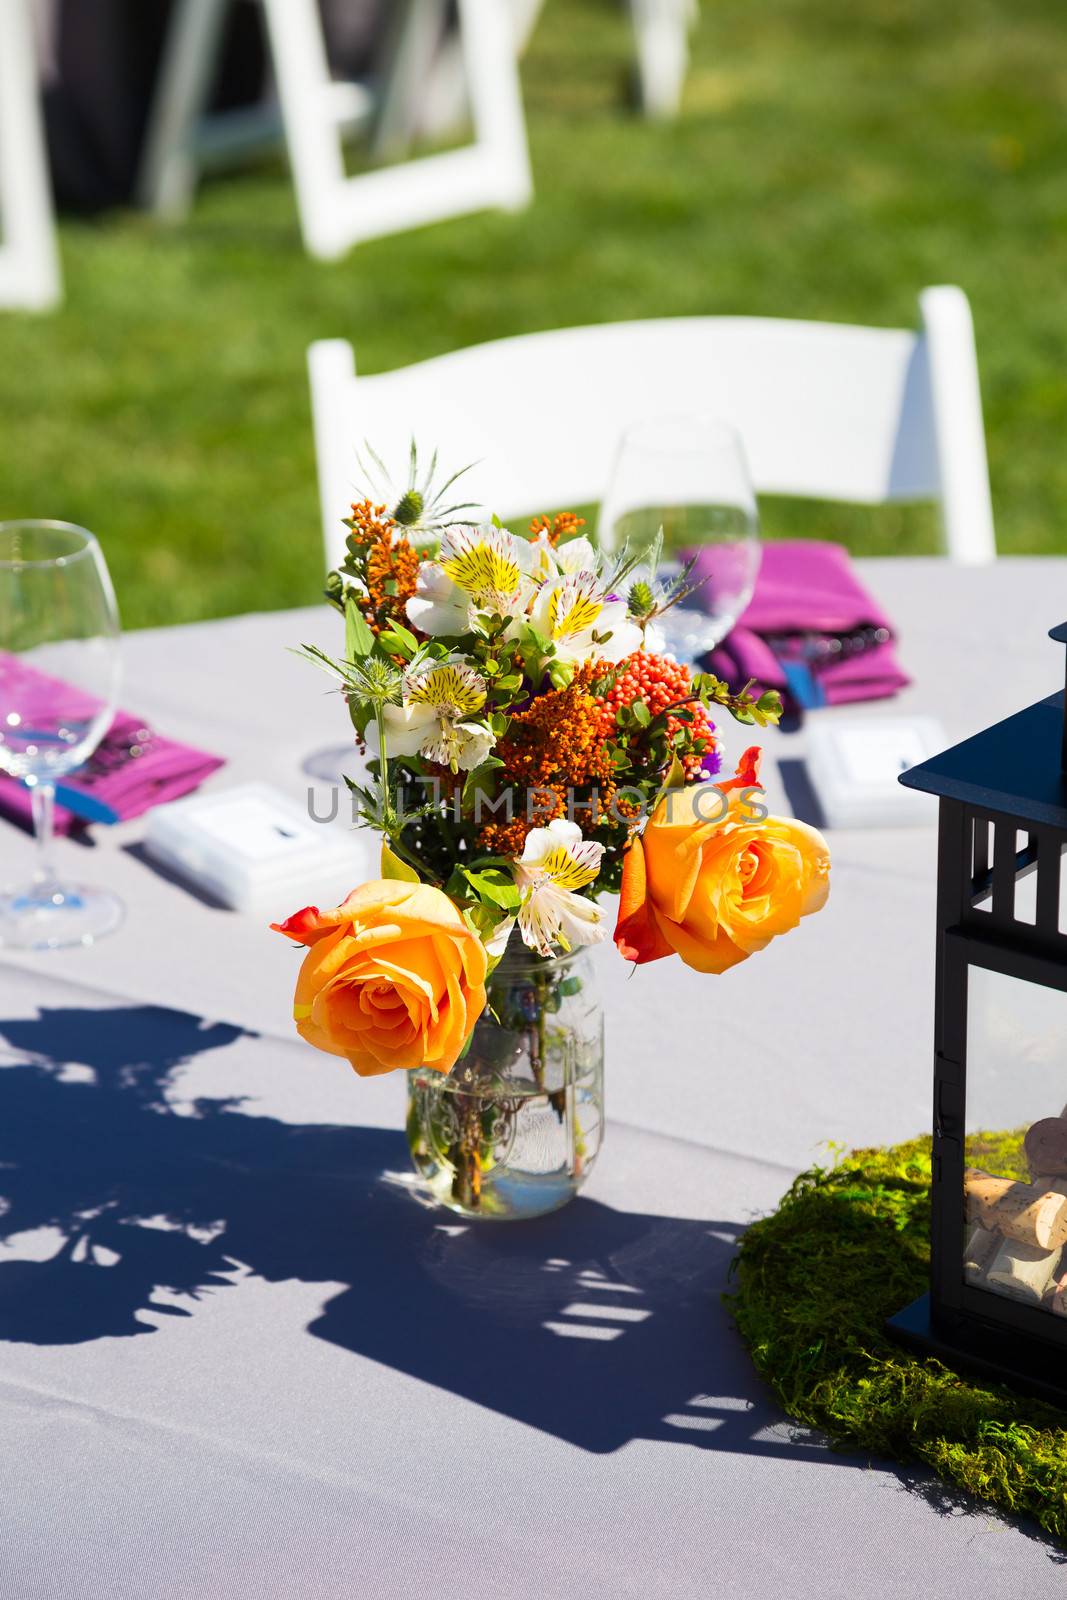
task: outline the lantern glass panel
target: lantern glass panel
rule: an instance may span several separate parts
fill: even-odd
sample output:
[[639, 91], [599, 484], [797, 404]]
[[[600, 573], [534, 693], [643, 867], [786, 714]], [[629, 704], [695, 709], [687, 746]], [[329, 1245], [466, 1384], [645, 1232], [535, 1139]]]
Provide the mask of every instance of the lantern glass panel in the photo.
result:
[[[967, 1015], [965, 1213], [963, 1273], [966, 1283], [1058, 1315], [1067, 1315], [1067, 991], [1050, 988], [974, 964], [968, 968]], [[1025, 1136], [1025, 1154], [1021, 1157], [1016, 1140], [1006, 1149], [1003, 1130], [1016, 1130]]]

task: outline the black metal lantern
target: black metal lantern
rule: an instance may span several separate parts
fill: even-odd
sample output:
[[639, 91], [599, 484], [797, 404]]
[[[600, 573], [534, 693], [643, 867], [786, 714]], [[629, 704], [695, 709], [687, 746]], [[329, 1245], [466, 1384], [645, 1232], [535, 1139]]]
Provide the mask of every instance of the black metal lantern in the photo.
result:
[[[902, 784], [940, 796], [939, 821], [930, 1291], [890, 1320], [890, 1332], [907, 1343], [1062, 1402], [1067, 1398], [1067, 875], [1061, 865], [1067, 845], [1067, 694], [1057, 693], [900, 776]], [[1007, 1155], [994, 1132], [1024, 1128], [1027, 1172], [1020, 1178], [1017, 1140]], [[1067, 644], [1067, 623], [1051, 632], [1052, 639]]]

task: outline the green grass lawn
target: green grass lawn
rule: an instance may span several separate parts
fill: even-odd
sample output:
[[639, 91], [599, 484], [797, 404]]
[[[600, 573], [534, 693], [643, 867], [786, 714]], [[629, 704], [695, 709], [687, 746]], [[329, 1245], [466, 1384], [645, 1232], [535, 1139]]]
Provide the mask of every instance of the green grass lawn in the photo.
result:
[[[704, 0], [683, 116], [674, 126], [648, 126], [627, 109], [628, 35], [618, 0], [549, 0], [522, 70], [538, 196], [524, 215], [482, 215], [359, 247], [341, 264], [317, 265], [302, 254], [288, 180], [279, 169], [212, 180], [187, 224], [170, 232], [135, 214], [62, 226], [67, 304], [51, 318], [0, 315], [0, 515], [57, 515], [90, 525], [104, 540], [128, 626], [307, 602], [319, 593], [320, 541], [304, 353], [315, 337], [350, 336], [364, 372], [382, 369], [491, 337], [575, 323], [656, 315], [732, 312], [913, 325], [917, 290], [931, 282], [959, 282], [971, 298], [976, 321], [999, 544], [1008, 553], [1067, 549], [1067, 11], [1047, 0]], [[861, 552], [935, 549], [936, 527], [928, 509], [869, 510], [767, 503], [766, 530], [839, 537]]]

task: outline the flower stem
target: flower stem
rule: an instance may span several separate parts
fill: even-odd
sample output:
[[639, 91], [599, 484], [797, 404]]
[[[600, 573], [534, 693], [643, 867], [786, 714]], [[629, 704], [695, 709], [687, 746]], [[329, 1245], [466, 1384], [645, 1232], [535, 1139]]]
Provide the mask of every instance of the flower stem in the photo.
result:
[[533, 1071], [538, 1088], [544, 1091], [545, 1081], [546, 1026], [545, 1015], [547, 992], [547, 981], [543, 971], [537, 971], [534, 978], [537, 1000], [536, 1039], [532, 1062]]
[[399, 831], [388, 835], [391, 848], [399, 856], [418, 872], [420, 877], [437, 887], [441, 887], [441, 879], [426, 866], [422, 859], [415, 854], [403, 841]]
[[384, 705], [381, 700], [376, 700], [374, 710], [379, 745], [378, 758], [380, 798], [380, 808], [383, 825], [390, 834], [393, 830], [392, 825], [394, 820], [388, 780], [388, 761]]

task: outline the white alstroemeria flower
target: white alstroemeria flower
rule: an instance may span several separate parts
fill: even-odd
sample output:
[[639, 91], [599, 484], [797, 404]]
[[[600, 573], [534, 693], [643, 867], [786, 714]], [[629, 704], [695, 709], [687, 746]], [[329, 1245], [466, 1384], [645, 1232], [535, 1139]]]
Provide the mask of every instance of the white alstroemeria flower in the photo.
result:
[[540, 582], [561, 575], [575, 574], [581, 572], [598, 573], [600, 565], [600, 558], [590, 541], [583, 536], [570, 539], [554, 547], [546, 532], [542, 531], [530, 543], [535, 555], [533, 575]]
[[595, 573], [583, 571], [554, 578], [542, 586], [535, 600], [530, 617], [531, 626], [555, 644], [557, 659], [580, 664], [593, 659], [616, 663], [641, 647], [641, 631], [629, 618], [626, 599], [606, 597]]
[[510, 936], [517, 920], [515, 916], [504, 918], [499, 922], [490, 938], [484, 941], [487, 955], [494, 960], [500, 960], [505, 953]]
[[[388, 754], [399, 756], [421, 755], [426, 760], [448, 766], [453, 771], [471, 771], [487, 758], [496, 739], [485, 721], [472, 720], [486, 702], [486, 682], [469, 664], [450, 660], [418, 668], [404, 676], [402, 706], [386, 705], [383, 710]], [[369, 745], [377, 747], [377, 729], [373, 721], [367, 729]]]
[[527, 607], [532, 590], [530, 578], [536, 559], [531, 543], [491, 524], [480, 527], [460, 527], [446, 530], [436, 562], [422, 564], [415, 596], [407, 602], [408, 620], [429, 635], [457, 637], [469, 631], [479, 612], [494, 612], [504, 616], [520, 616]]
[[424, 633], [436, 637], [440, 636], [457, 638], [469, 631], [471, 620], [471, 606], [468, 597], [457, 587], [436, 562], [423, 562], [419, 569], [415, 595], [407, 601], [406, 610], [408, 621]]
[[591, 900], [575, 891], [593, 882], [599, 872], [604, 845], [584, 840], [577, 824], [559, 818], [544, 828], [532, 829], [527, 837], [522, 858], [514, 863], [515, 878], [522, 897], [517, 921], [525, 944], [545, 956], [553, 955], [553, 945], [569, 948], [599, 942], [606, 934], [600, 910]]

